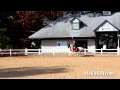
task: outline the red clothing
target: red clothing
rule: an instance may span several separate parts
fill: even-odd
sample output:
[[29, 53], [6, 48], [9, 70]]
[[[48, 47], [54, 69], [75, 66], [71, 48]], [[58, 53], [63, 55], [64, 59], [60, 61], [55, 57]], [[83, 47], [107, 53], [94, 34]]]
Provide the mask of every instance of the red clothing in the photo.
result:
[[72, 51], [75, 51], [76, 52], [80, 50], [76, 47], [74, 47], [73, 46]]

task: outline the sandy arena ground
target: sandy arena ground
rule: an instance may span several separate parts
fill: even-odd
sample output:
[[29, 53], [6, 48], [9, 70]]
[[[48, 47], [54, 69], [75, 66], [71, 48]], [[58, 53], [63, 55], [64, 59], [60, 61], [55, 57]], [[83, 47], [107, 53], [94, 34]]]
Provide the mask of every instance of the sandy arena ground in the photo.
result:
[[[72, 55], [74, 56], [62, 55], [54, 55], [56, 56], [48, 55], [43, 55], [39, 56], [37, 55], [33, 55], [31, 56], [20, 56], [4, 57], [0, 57], [0, 79], [120, 79], [120, 56], [115, 55], [99, 56], [86, 56], [84, 57], [78, 56]], [[88, 76], [84, 73], [88, 71], [89, 72], [111, 72], [115, 74], [113, 75], [94, 75]]]

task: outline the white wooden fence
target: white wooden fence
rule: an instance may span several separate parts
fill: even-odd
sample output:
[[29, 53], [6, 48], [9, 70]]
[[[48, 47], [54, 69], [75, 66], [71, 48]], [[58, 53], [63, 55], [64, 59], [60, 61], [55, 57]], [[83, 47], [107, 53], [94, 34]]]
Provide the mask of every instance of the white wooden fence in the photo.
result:
[[[0, 49], [0, 55], [8, 55], [12, 56], [13, 55], [23, 55], [36, 54], [40, 55], [45, 54], [50, 54], [54, 55], [59, 54], [66, 54], [70, 55], [75, 53], [77, 52], [72, 52], [68, 49], [30, 49], [24, 48], [26, 49]], [[119, 55], [120, 53], [120, 49], [119, 48], [115, 49], [104, 49], [100, 48], [102, 49], [84, 49], [84, 53], [83, 51], [82, 54], [86, 55], [90, 54], [88, 55], [93, 54], [91, 55], [98, 54], [102, 55], [105, 54], [115, 54]]]
[[21, 55], [25, 53], [25, 49], [0, 49], [0, 55], [11, 55], [9, 56], [17, 54], [20, 55], [21, 53]]
[[[120, 48], [114, 49], [104, 49], [100, 48], [102, 49], [84, 49], [84, 55], [91, 54], [102, 54], [100, 55], [107, 54], [115, 54], [119, 55], [120, 53]], [[89, 51], [91, 52], [88, 52]]]

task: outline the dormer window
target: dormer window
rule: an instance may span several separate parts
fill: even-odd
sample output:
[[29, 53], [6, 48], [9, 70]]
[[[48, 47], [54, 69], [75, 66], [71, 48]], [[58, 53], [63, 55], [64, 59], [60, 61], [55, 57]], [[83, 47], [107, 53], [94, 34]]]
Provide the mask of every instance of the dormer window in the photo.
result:
[[79, 30], [80, 28], [80, 21], [78, 19], [74, 19], [74, 21], [72, 23], [72, 29], [75, 30]]
[[71, 29], [74, 30], [78, 30], [83, 29], [81, 28], [88, 26], [86, 24], [77, 18], [74, 17], [70, 22], [71, 24]]

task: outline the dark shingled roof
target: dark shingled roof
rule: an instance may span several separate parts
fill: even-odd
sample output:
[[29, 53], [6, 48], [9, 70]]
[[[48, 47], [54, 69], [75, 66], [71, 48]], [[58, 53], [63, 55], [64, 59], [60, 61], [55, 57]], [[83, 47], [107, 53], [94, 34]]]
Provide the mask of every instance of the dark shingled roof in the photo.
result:
[[80, 21], [81, 21], [87, 25], [79, 30], [72, 30], [72, 26], [70, 22], [73, 18], [74, 17], [68, 17], [64, 18], [66, 17], [57, 20], [51, 23], [47, 26], [39, 30], [35, 33], [30, 36], [29, 38], [34, 39], [53, 38], [57, 38], [72, 37], [95, 37], [95, 35], [94, 30], [106, 20], [108, 21], [117, 28], [120, 29], [120, 12], [118, 12], [110, 16], [105, 16], [93, 17], [89, 17], [86, 15], [81, 15], [83, 16], [79, 17]]

